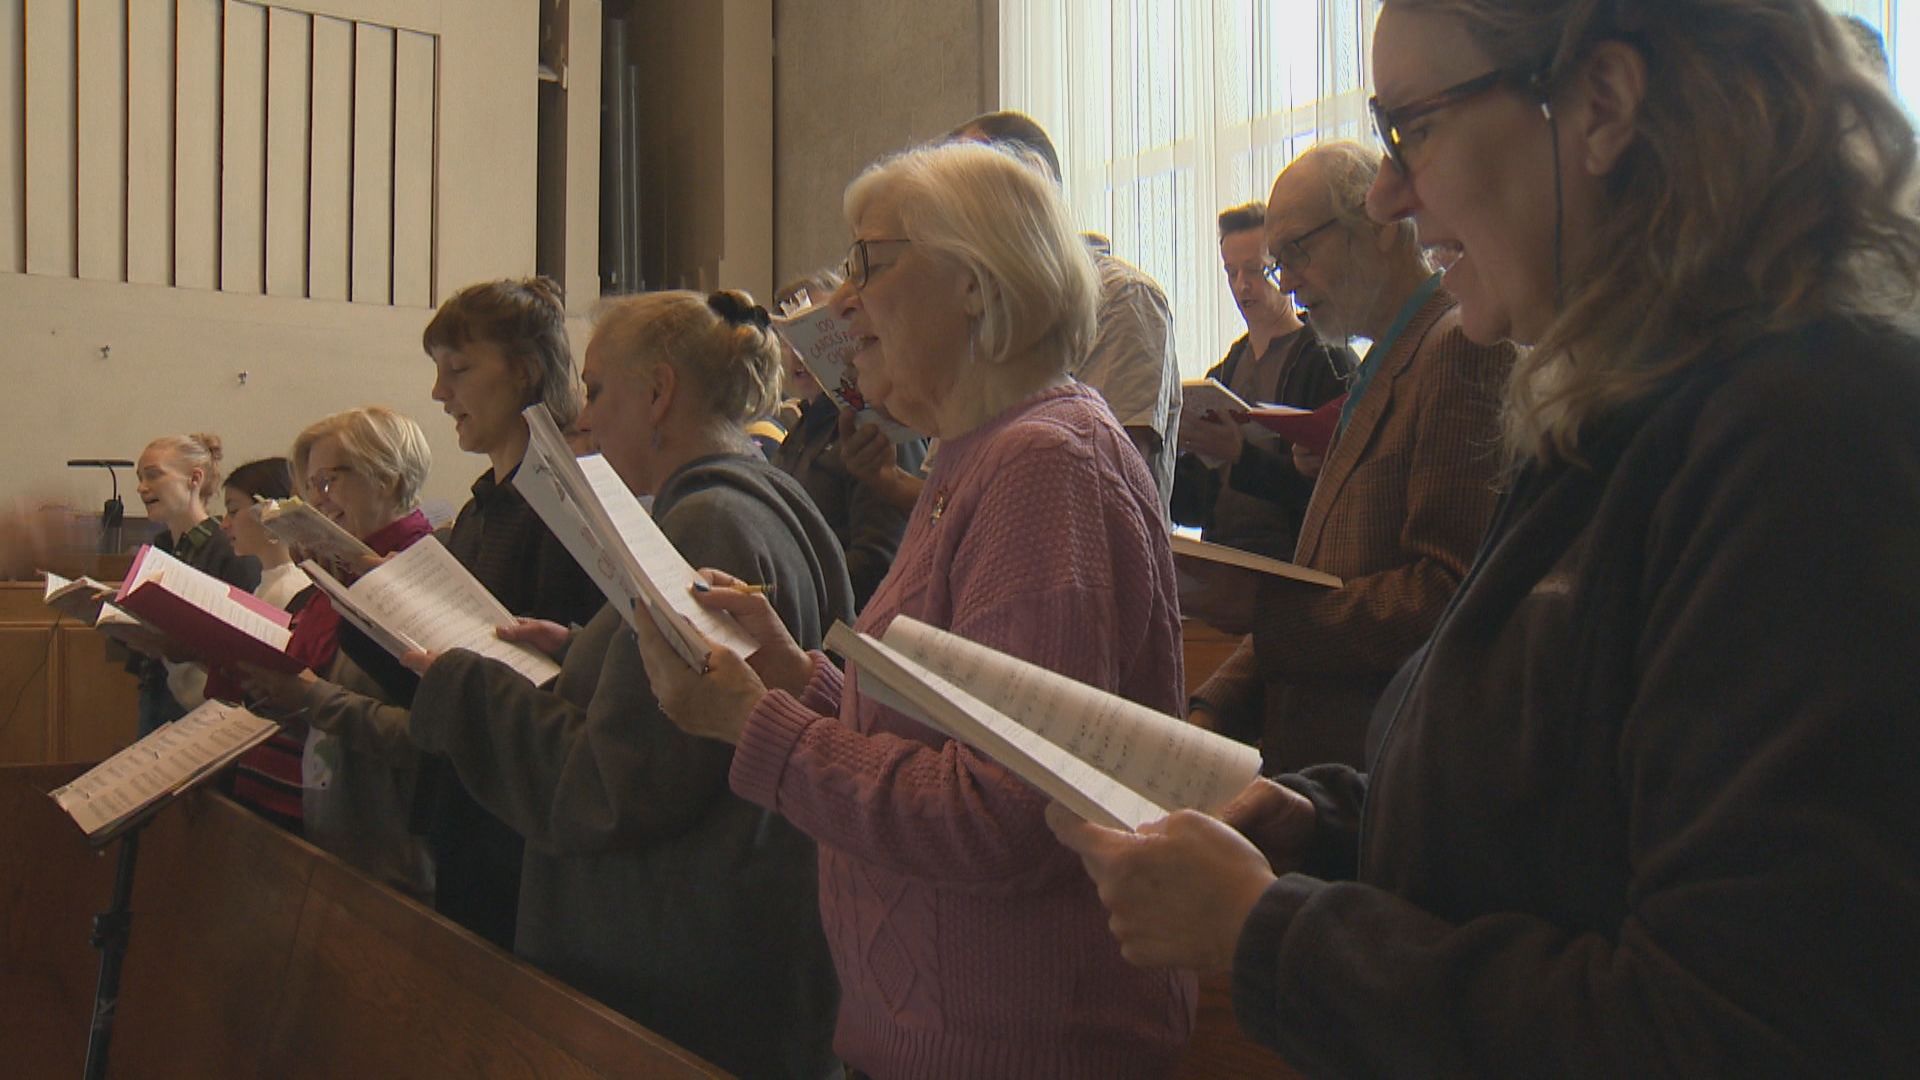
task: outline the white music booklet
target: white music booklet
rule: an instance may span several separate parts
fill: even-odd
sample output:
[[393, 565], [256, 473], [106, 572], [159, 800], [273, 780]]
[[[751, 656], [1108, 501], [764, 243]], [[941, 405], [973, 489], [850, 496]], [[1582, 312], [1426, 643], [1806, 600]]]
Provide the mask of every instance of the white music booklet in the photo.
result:
[[139, 820], [145, 812], [195, 785], [270, 737], [279, 726], [242, 708], [208, 700], [179, 720], [164, 725], [50, 794], [95, 844], [103, 844]]
[[1211, 810], [1230, 800], [1257, 777], [1260, 761], [1257, 749], [905, 616], [896, 616], [880, 639], [835, 623], [825, 643], [857, 669], [861, 692], [984, 753], [1045, 794], [1097, 825], [1134, 830], [1182, 808]]
[[642, 606], [685, 662], [697, 670], [706, 662], [706, 639], [725, 646], [744, 658], [759, 648], [730, 615], [700, 607], [690, 592], [699, 575], [659, 528], [646, 509], [600, 454], [576, 458], [543, 404], [537, 404], [524, 411], [531, 432], [528, 449], [512, 483], [631, 625]]
[[309, 559], [301, 565], [344, 617], [396, 658], [410, 651], [442, 652], [459, 647], [499, 661], [539, 686], [558, 674], [559, 664], [528, 644], [503, 641], [495, 629], [516, 619], [435, 537], [427, 536], [359, 577], [351, 586], [343, 585], [318, 563]]

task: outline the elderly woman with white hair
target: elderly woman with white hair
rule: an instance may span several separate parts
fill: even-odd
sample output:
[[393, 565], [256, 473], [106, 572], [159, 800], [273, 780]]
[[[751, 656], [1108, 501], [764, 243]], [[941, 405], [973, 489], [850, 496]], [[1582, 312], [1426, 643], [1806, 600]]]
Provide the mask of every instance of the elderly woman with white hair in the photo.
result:
[[[1091, 335], [1098, 283], [1059, 194], [1041, 175], [1002, 151], [976, 144], [917, 148], [874, 165], [850, 186], [844, 203], [855, 239], [833, 305], [860, 342], [854, 361], [863, 395], [942, 443], [893, 565], [856, 625], [878, 635], [896, 615], [908, 615], [1167, 713], [1181, 705], [1182, 677], [1174, 573], [1153, 478], [1099, 396], [1066, 375]], [[1092, 886], [1045, 826], [1045, 797], [984, 756], [876, 702], [818, 652], [802, 652], [779, 628], [762, 598], [718, 587], [700, 595], [712, 606], [732, 611], [763, 646], [748, 662], [716, 647], [703, 674], [685, 667], [654, 632], [641, 639], [651, 678], [667, 715], [686, 730], [735, 744], [730, 780], [735, 793], [779, 812], [819, 844], [820, 908], [843, 992], [834, 1047], [854, 1071], [880, 1076], [1149, 1076], [1169, 1073], [1190, 1033], [1196, 991], [1190, 974], [1132, 969], [1119, 954]]]

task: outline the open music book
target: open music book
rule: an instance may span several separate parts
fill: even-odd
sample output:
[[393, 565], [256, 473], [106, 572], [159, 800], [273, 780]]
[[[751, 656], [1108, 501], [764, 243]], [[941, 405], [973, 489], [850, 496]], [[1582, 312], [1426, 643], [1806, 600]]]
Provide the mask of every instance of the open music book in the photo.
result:
[[70, 783], [49, 793], [95, 844], [104, 844], [142, 819], [145, 814], [219, 770], [271, 736], [279, 725], [236, 706], [208, 700], [179, 720], [163, 726], [102, 762]]
[[428, 536], [364, 574], [350, 586], [343, 585], [316, 561], [308, 560], [301, 565], [343, 616], [396, 658], [410, 651], [440, 652], [459, 647], [499, 661], [539, 686], [559, 673], [559, 664], [530, 645], [502, 641], [494, 631], [515, 618], [435, 537]]
[[337, 574], [357, 575], [378, 557], [366, 544], [313, 507], [297, 497], [274, 499], [256, 497], [261, 522], [274, 536], [303, 553], [303, 557], [319, 562]]
[[687, 665], [699, 669], [705, 662], [707, 649], [702, 636], [746, 657], [759, 647], [729, 615], [699, 607], [689, 591], [699, 576], [668, 540], [634, 494], [599, 454], [576, 459], [543, 404], [525, 410], [530, 432], [529, 448], [512, 482], [574, 558], [591, 575], [612, 604], [633, 624], [641, 604]]
[[1182, 384], [1182, 416], [1212, 416], [1237, 423], [1254, 423], [1316, 454], [1324, 455], [1335, 435], [1345, 394], [1314, 410], [1279, 404], [1250, 404], [1215, 378], [1184, 380]]
[[292, 674], [304, 666], [284, 651], [290, 636], [290, 614], [244, 590], [208, 575], [147, 544], [138, 551], [126, 578], [110, 604], [104, 605], [95, 625], [102, 628], [129, 615], [193, 653], [197, 658], [214, 663], [244, 662]]
[[99, 618], [103, 604], [111, 600], [120, 587], [116, 584], [107, 584], [85, 576], [75, 579], [69, 579], [48, 570], [45, 574], [46, 580], [44, 598], [46, 604], [62, 614], [91, 626]]
[[904, 616], [896, 616], [881, 639], [858, 633], [836, 622], [825, 643], [858, 670], [860, 691], [988, 755], [1030, 784], [1092, 822], [1133, 831], [1180, 808], [1213, 809], [1233, 797], [1257, 777], [1260, 759], [1256, 749]]
[[1343, 583], [1339, 577], [1322, 571], [1219, 544], [1215, 544], [1176, 533], [1170, 536], [1170, 546], [1176, 558], [1202, 560], [1236, 567], [1253, 572], [1328, 588], [1340, 588]]
[[818, 383], [840, 407], [855, 412], [858, 425], [877, 424], [893, 443], [899, 444], [921, 436], [868, 404], [858, 389], [856, 373], [850, 359], [857, 350], [846, 320], [839, 318], [823, 303], [805, 310], [773, 321], [773, 328], [795, 351]]

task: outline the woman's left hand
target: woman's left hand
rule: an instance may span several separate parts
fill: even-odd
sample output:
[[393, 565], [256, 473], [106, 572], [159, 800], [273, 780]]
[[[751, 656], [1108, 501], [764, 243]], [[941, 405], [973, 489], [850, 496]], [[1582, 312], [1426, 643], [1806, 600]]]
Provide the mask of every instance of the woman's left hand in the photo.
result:
[[235, 665], [234, 671], [241, 684], [246, 688], [250, 700], [282, 713], [295, 713], [308, 704], [310, 689], [321, 680], [310, 670], [304, 669], [294, 675], [244, 663]]
[[738, 745], [750, 713], [767, 692], [764, 683], [747, 662], [731, 650], [708, 641], [704, 669], [690, 668], [649, 617], [636, 619], [636, 638], [652, 691], [664, 714], [685, 733]]
[[1058, 803], [1048, 806], [1046, 819], [1060, 842], [1078, 854], [1110, 914], [1109, 925], [1129, 963], [1148, 968], [1189, 968], [1204, 971], [1230, 971], [1241, 928], [1263, 892], [1276, 879], [1262, 853], [1233, 827], [1205, 814], [1185, 809], [1133, 833], [1092, 825]]

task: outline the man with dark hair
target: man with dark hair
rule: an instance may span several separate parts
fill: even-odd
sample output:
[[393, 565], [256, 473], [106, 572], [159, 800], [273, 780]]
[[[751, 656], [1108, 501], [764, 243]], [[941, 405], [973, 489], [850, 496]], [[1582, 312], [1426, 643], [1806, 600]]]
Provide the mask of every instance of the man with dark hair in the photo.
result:
[[[1314, 483], [1294, 468], [1290, 442], [1258, 426], [1210, 414], [1182, 418], [1172, 511], [1175, 522], [1201, 527], [1207, 540], [1291, 561], [1300, 524]], [[1223, 210], [1218, 217], [1223, 270], [1248, 332], [1230, 346], [1224, 359], [1206, 374], [1248, 401], [1316, 408], [1345, 392], [1345, 380], [1358, 362], [1345, 345], [1328, 345], [1300, 321], [1290, 297], [1265, 276], [1265, 204], [1250, 202]]]
[[[1143, 457], [1159, 491], [1164, 512], [1171, 497], [1180, 407], [1180, 378], [1176, 359], [1170, 309], [1163, 289], [1143, 271], [1112, 255], [1110, 242], [1103, 236], [1084, 234], [1102, 285], [1095, 337], [1081, 366], [1071, 373], [1080, 381], [1098, 390]], [[1063, 175], [1057, 151], [1042, 126], [1024, 113], [1005, 111], [979, 115], [951, 132], [949, 137], [1012, 147], [1035, 155], [1057, 185]]]

